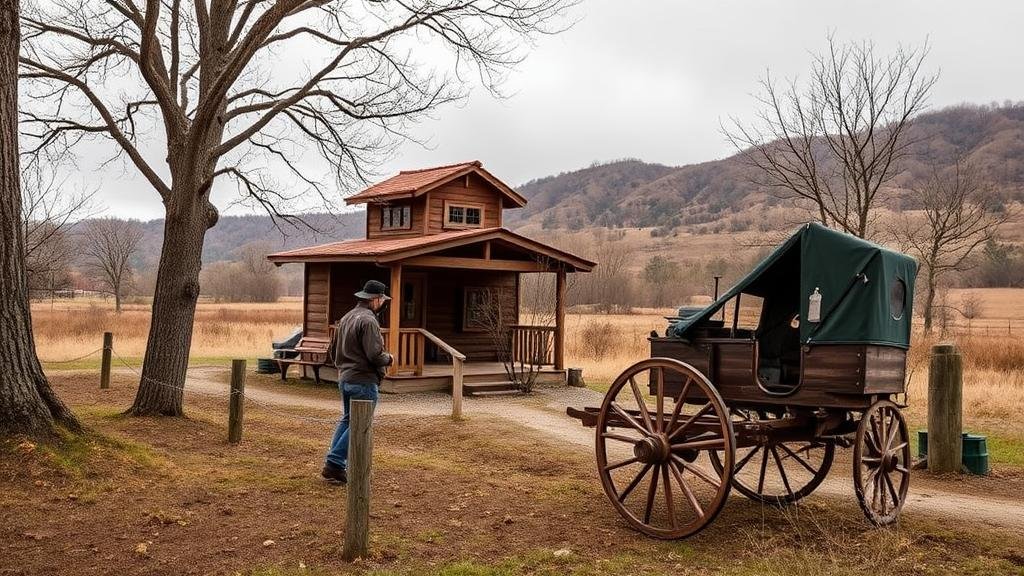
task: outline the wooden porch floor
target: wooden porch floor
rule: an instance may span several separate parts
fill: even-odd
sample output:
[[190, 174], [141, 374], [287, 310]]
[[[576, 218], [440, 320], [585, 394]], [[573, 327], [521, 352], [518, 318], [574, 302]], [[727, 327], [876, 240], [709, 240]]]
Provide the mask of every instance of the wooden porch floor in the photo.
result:
[[[390, 393], [433, 391], [450, 391], [452, 384], [452, 367], [450, 363], [425, 363], [422, 375], [402, 374], [386, 377], [381, 384], [381, 392]], [[509, 382], [503, 363], [497, 362], [467, 362], [463, 365], [463, 382], [468, 394], [475, 384], [482, 385]], [[566, 371], [547, 366], [539, 369], [536, 383], [547, 385], [564, 385], [566, 381]]]

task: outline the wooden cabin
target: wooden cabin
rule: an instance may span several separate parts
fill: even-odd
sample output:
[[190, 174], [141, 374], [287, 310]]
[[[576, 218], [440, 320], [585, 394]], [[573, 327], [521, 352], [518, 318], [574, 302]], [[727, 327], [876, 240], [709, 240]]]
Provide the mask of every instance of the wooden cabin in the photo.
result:
[[[479, 161], [404, 172], [345, 199], [349, 205], [366, 204], [366, 237], [287, 251], [267, 256], [273, 263], [304, 263], [305, 273], [303, 330], [306, 337], [328, 340], [338, 319], [356, 304], [353, 294], [370, 278], [385, 282], [392, 300], [380, 318], [387, 347], [397, 358], [380, 388], [386, 392], [450, 390], [455, 356], [465, 356], [464, 377], [466, 391], [496, 391], [509, 387], [504, 364], [509, 355], [541, 367], [539, 381], [565, 383], [564, 328], [566, 274], [591, 271], [595, 263], [512, 232], [502, 226], [504, 210], [523, 207], [527, 200], [484, 169]], [[554, 321], [552, 326], [520, 325], [520, 278], [523, 273], [552, 273], [556, 276]], [[494, 319], [500, 319], [500, 336], [511, 340], [498, 346]]]

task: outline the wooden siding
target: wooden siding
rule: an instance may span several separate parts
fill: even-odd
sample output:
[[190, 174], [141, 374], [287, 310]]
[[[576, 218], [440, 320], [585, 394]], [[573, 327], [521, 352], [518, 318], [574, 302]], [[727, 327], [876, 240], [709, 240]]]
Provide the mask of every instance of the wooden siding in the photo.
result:
[[[410, 229], [382, 230], [382, 217], [381, 204], [373, 203], [367, 205], [366, 239], [382, 238], [394, 238], [420, 236], [424, 235], [424, 230], [426, 229], [424, 217], [426, 211], [427, 197], [421, 197], [411, 201], [411, 224]], [[410, 201], [395, 201], [392, 205], [402, 205]]]
[[334, 323], [355, 306], [357, 300], [354, 296], [354, 292], [360, 291], [367, 280], [374, 279], [387, 284], [389, 279], [388, 270], [372, 264], [362, 263], [336, 263], [326, 265], [331, 267], [331, 307], [329, 323]]
[[304, 320], [303, 332], [305, 336], [321, 337], [326, 338], [328, 334], [328, 317], [330, 286], [330, 265], [312, 263], [305, 265], [305, 279]]
[[444, 208], [445, 202], [457, 204], [464, 203], [470, 205], [483, 207], [483, 220], [480, 225], [484, 228], [502, 226], [502, 202], [500, 193], [494, 189], [481, 178], [475, 175], [469, 175], [468, 178], [461, 178], [429, 191], [428, 197], [429, 203], [427, 209], [428, 218], [426, 225], [427, 234], [434, 234], [444, 232]]

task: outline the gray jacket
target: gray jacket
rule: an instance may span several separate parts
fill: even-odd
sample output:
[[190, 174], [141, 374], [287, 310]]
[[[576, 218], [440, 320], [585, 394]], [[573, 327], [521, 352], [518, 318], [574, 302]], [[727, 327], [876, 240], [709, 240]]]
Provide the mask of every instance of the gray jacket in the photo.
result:
[[361, 302], [339, 320], [332, 348], [332, 359], [339, 372], [339, 381], [346, 382], [368, 384], [373, 383], [379, 384], [386, 372], [386, 367], [392, 363], [393, 358], [384, 348], [384, 343], [378, 320], [373, 312], [365, 302]]

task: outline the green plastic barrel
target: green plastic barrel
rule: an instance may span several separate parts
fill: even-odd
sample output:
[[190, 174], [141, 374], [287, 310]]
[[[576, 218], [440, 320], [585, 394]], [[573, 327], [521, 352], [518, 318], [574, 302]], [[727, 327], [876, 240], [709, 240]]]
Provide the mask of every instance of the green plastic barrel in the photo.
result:
[[988, 454], [986, 437], [981, 435], [965, 434], [963, 436], [963, 465], [972, 473], [978, 475], [987, 475], [989, 471], [989, 454]]
[[[973, 475], [987, 475], [989, 471], [989, 457], [986, 436], [963, 433], [962, 438], [962, 463]], [[926, 458], [928, 451], [928, 430], [918, 430], [918, 458]]]

